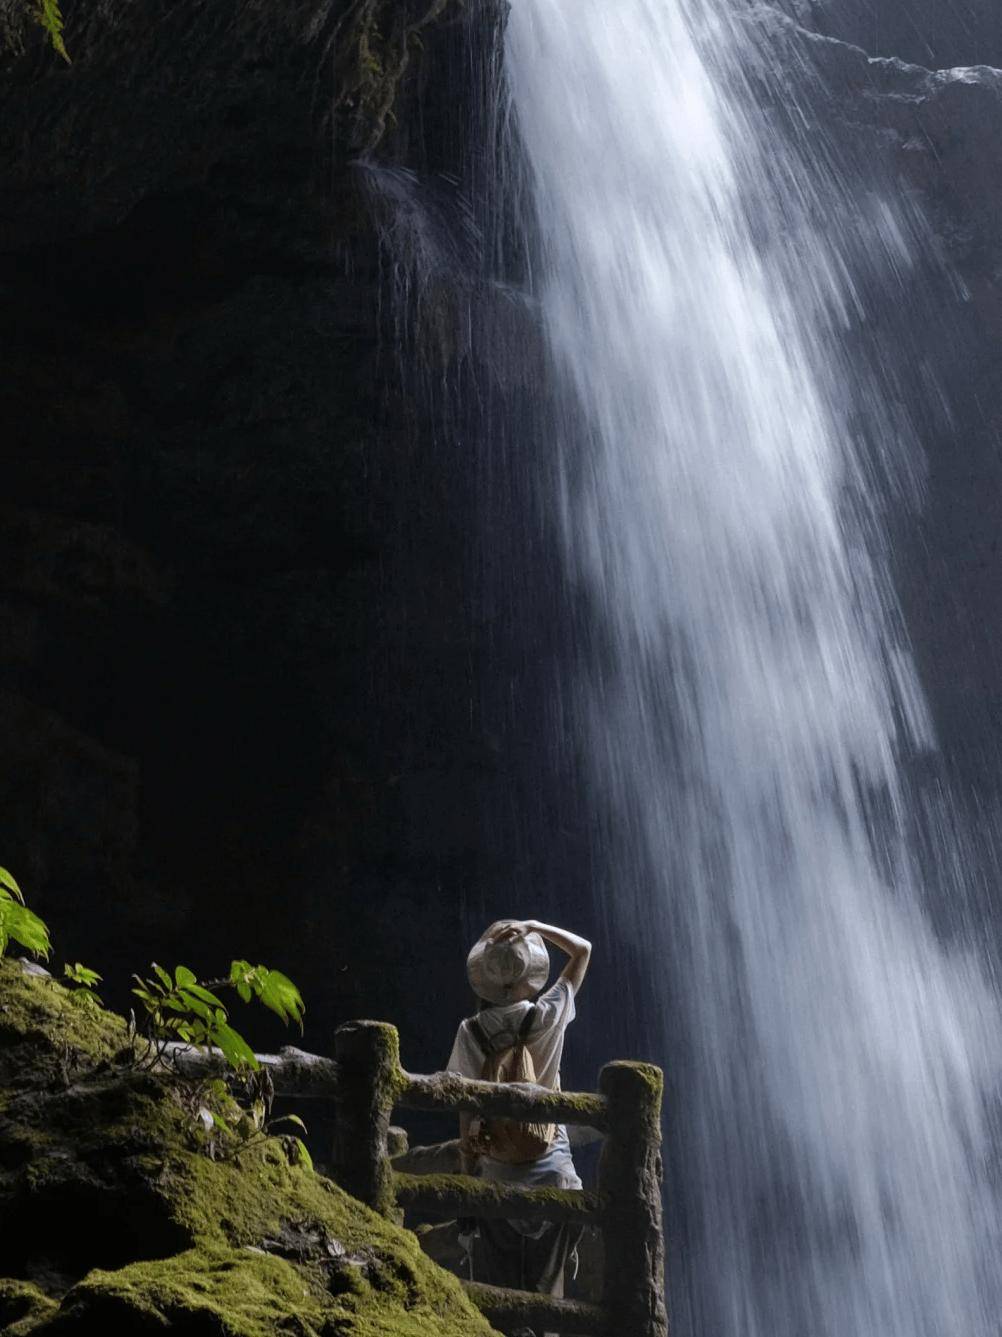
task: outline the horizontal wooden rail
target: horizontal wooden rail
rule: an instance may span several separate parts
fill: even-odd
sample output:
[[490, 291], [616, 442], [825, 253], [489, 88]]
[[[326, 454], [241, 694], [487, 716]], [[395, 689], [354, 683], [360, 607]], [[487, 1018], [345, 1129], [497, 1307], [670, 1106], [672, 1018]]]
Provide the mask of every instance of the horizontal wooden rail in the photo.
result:
[[572, 1222], [583, 1226], [598, 1223], [602, 1215], [601, 1199], [592, 1192], [552, 1188], [535, 1188], [461, 1175], [413, 1175], [396, 1173], [393, 1177], [393, 1187], [397, 1203], [405, 1208], [445, 1219], [464, 1217], [492, 1219], [518, 1218], [523, 1220]]
[[493, 1116], [533, 1122], [551, 1121], [555, 1123], [585, 1125], [603, 1132], [607, 1126], [607, 1102], [604, 1096], [592, 1093], [563, 1092], [528, 1083], [506, 1083], [502, 1085], [462, 1077], [453, 1073], [440, 1073], [428, 1076], [404, 1074], [407, 1083], [397, 1097], [396, 1105], [417, 1109], [452, 1112], [474, 1111]]
[[507, 1331], [518, 1328], [574, 1334], [578, 1337], [604, 1337], [611, 1325], [604, 1309], [597, 1305], [472, 1282], [463, 1282], [464, 1288], [471, 1299], [492, 1325], [501, 1327]]
[[[309, 1053], [290, 1046], [282, 1048], [278, 1054], [256, 1054], [257, 1061], [270, 1074], [276, 1094], [301, 1098], [334, 1099], [337, 1091], [337, 1065], [334, 1060]], [[169, 1042], [163, 1048], [164, 1062], [186, 1077], [196, 1080], [229, 1074], [232, 1070], [221, 1052], [216, 1049], [203, 1049], [178, 1042]]]

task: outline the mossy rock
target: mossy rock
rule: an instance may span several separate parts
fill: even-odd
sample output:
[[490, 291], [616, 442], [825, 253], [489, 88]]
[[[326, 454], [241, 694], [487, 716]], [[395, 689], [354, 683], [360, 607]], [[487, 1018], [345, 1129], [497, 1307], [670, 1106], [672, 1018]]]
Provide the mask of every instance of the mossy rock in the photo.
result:
[[0, 1280], [0, 1331], [7, 1337], [17, 1337], [32, 1330], [44, 1319], [50, 1317], [58, 1308], [57, 1303], [43, 1292], [40, 1287], [31, 1282], [5, 1278]]
[[29, 1334], [132, 1337], [163, 1332], [192, 1337], [263, 1337], [286, 1333], [302, 1337], [488, 1337], [493, 1330], [467, 1300], [458, 1282], [423, 1255], [414, 1236], [382, 1219], [320, 1175], [290, 1163], [280, 1140], [270, 1139], [236, 1163], [210, 1160], [193, 1146], [185, 1115], [166, 1077], [130, 1070], [122, 1060], [129, 1039], [122, 1019], [89, 1006], [54, 980], [25, 974], [19, 963], [1, 962], [0, 967], [0, 1219], [12, 1227], [1, 1257], [11, 1277], [0, 1280], [0, 1332], [9, 1337]]

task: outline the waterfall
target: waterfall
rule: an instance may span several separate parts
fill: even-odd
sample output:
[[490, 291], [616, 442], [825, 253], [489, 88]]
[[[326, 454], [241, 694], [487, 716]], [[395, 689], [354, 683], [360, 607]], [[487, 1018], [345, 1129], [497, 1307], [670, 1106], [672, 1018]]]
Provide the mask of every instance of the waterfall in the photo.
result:
[[[837, 350], [856, 300], [848, 248], [823, 236], [819, 219], [837, 233], [848, 203], [833, 166], [815, 170], [825, 148], [774, 134], [753, 93], [751, 74], [765, 57], [750, 14], [719, 0], [512, 0], [504, 58], [513, 119], [530, 186], [535, 288], [547, 337], [547, 393], [556, 404], [547, 435], [558, 478], [549, 501], [562, 535], [568, 582], [590, 611], [589, 647], [576, 689], [596, 821], [608, 831], [608, 879], [618, 933], [645, 967], [643, 1005], [654, 1017], [662, 1063], [684, 1063], [667, 1116], [675, 1166], [672, 1185], [686, 1211], [685, 1256], [673, 1256], [671, 1304], [678, 1330], [699, 1337], [986, 1337], [999, 1331], [998, 1207], [990, 1180], [998, 1021], [995, 995], [972, 949], [936, 935], [922, 907], [922, 877], [908, 835], [913, 816], [902, 761], [934, 744], [888, 576], [877, 475], [896, 469], [894, 416]], [[907, 265], [908, 223], [880, 200], [867, 203], [870, 234], [888, 269]], [[886, 449], [879, 461], [859, 450], [859, 415]]]

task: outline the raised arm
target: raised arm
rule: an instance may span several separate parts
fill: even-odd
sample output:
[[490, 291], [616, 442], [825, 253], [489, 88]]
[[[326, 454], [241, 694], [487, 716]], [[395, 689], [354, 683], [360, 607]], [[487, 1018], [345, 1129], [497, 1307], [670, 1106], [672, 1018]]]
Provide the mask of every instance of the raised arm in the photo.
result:
[[494, 939], [500, 941], [534, 932], [553, 945], [567, 954], [568, 958], [560, 978], [567, 981], [575, 993], [579, 990], [587, 971], [591, 954], [591, 943], [586, 939], [569, 931], [534, 920], [520, 921], [507, 921], [493, 927], [490, 932]]

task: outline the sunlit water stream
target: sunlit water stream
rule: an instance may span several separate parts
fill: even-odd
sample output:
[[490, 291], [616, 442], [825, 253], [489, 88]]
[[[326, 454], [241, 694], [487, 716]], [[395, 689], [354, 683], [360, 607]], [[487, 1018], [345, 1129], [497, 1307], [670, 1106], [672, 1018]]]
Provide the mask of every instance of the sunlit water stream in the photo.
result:
[[[764, 59], [753, 26], [722, 0], [513, 0], [504, 53], [518, 146], [528, 161], [539, 298], [558, 404], [547, 447], [559, 456], [560, 488], [550, 502], [562, 530], [567, 571], [595, 618], [596, 666], [577, 684], [595, 807], [619, 834], [609, 878], [621, 932], [665, 972], [663, 1036], [685, 1034], [687, 1254], [672, 1265], [677, 1330], [701, 1337], [986, 1337], [1000, 1333], [999, 1210], [990, 1182], [989, 1098], [996, 1084], [998, 1009], [980, 964], [961, 946], [940, 942], [922, 911], [900, 758], [934, 744], [885, 568], [874, 468], [858, 457], [849, 422], [868, 414], [871, 440], [886, 435], [886, 472], [901, 469], [894, 418], [834, 351], [854, 298], [848, 250], [811, 223], [830, 188], [832, 231], [845, 215], [844, 184], [770, 134], [743, 75]], [[868, 204], [872, 238], [890, 270], [907, 264], [908, 229], [885, 201]]]

